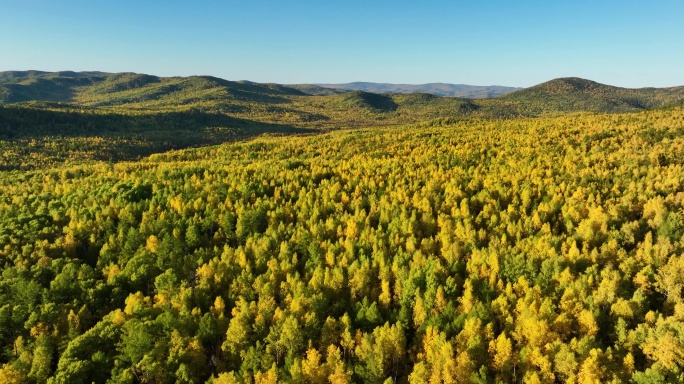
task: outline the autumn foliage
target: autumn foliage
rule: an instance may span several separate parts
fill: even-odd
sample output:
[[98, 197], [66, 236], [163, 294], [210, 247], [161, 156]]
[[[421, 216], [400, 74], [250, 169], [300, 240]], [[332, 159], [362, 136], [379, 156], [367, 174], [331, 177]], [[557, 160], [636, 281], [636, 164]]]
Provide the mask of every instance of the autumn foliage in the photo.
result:
[[153, 155], [136, 162], [90, 164], [0, 173], [0, 382], [67, 383], [112, 382], [315, 383], [512, 383], [682, 382], [684, 374], [684, 111], [672, 109], [619, 115], [580, 114], [551, 118], [426, 123], [394, 128], [367, 129], [301, 137], [265, 137], [243, 142]]

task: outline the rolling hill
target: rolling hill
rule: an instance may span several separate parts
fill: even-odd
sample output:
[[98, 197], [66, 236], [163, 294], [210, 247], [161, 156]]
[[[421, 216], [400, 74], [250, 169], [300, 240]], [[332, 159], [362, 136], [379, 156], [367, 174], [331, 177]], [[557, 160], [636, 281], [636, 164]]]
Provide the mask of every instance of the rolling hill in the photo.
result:
[[311, 128], [335, 129], [360, 126], [401, 124], [448, 117], [464, 117], [464, 111], [470, 111], [475, 109], [460, 107], [471, 102], [461, 99], [440, 97], [422, 94], [379, 94], [361, 91], [349, 92], [310, 85], [289, 87], [277, 84], [263, 84], [246, 81], [230, 81], [208, 76], [176, 77], [165, 78], [143, 74], [87, 72], [89, 73], [24, 71], [0, 73], [0, 104], [11, 105], [16, 108], [45, 109], [46, 105], [39, 102], [59, 103], [71, 106], [75, 110], [84, 108], [92, 113], [105, 114], [124, 114], [174, 113], [198, 110], [206, 113], [225, 115], [245, 121]]
[[239, 101], [265, 103], [276, 103], [285, 101], [282, 96], [305, 95], [303, 92], [275, 84], [261, 84], [247, 81], [237, 82], [225, 80], [209, 76], [171, 77], [166, 78], [142, 74], [128, 73], [109, 74], [97, 72], [60, 72], [50, 73], [34, 71], [0, 73], [0, 103], [12, 103], [30, 101], [47, 101], [73, 103], [85, 106], [115, 106], [124, 105], [131, 108], [154, 109], [173, 108], [190, 104], [205, 105], [222, 101]]
[[614, 113], [627, 112], [665, 107], [684, 103], [684, 87], [630, 89], [611, 86], [580, 78], [571, 77], [556, 79], [503, 96], [499, 99], [516, 104], [520, 112], [527, 115], [537, 115], [547, 113], [557, 113], [583, 111]]
[[480, 99], [444, 97], [428, 93], [378, 93], [363, 91], [346, 91], [316, 86], [289, 86], [241, 81], [230, 81], [210, 76], [164, 77], [132, 73], [11, 71], [0, 73], [0, 151], [3, 155], [0, 169], [27, 169], [70, 161], [93, 160], [128, 160], [167, 150], [209, 145], [267, 134], [310, 133], [341, 129], [416, 124], [439, 126], [465, 120], [550, 116], [581, 112], [602, 113], [633, 112], [684, 104], [684, 87], [630, 89], [615, 87], [577, 78], [562, 78], [493, 98]]
[[[40, 101], [64, 103], [82, 107], [114, 109], [118, 112], [172, 112], [195, 109], [263, 122], [305, 125], [309, 127], [343, 127], [353, 120], [358, 127], [360, 118], [363, 124], [399, 124], [426, 119], [477, 115], [485, 118], [498, 117], [532, 116], [583, 111], [594, 112], [619, 113], [665, 107], [684, 103], [684, 87], [631, 89], [611, 86], [579, 78], [564, 78], [556, 79], [525, 89], [506, 87], [479, 87], [447, 84], [403, 85], [372, 83], [297, 85], [264, 84], [247, 81], [230, 81], [210, 76], [164, 77], [131, 73], [11, 71], [0, 73], [0, 104]], [[446, 97], [459, 94], [464, 97]]]

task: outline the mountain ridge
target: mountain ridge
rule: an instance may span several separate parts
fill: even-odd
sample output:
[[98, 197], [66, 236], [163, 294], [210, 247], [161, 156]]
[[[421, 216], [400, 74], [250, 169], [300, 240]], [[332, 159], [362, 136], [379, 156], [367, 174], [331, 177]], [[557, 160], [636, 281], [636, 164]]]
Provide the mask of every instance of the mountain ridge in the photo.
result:
[[[125, 113], [133, 112], [154, 113], [194, 109], [226, 114], [239, 118], [271, 123], [303, 124], [317, 129], [324, 125], [333, 128], [364, 124], [401, 124], [443, 118], [479, 117], [484, 118], [512, 118], [518, 116], [535, 116], [573, 112], [598, 112], [621, 113], [684, 104], [684, 87], [656, 88], [652, 87], [632, 89], [612, 86], [576, 77], [558, 78], [533, 86], [493, 97], [488, 93], [485, 98], [439, 96], [432, 92], [415, 92], [407, 88], [400, 92], [371, 92], [361, 89], [351, 91], [309, 84], [291, 85], [245, 81], [233, 81], [211, 76], [165, 77], [135, 73], [75, 72], [71, 71], [49, 72], [32, 70], [0, 72], [0, 104], [47, 102], [67, 103], [80, 108], [116, 108]], [[359, 83], [349, 83], [358, 88], [375, 87], [382, 83]], [[436, 87], [451, 87], [446, 83], [431, 83]], [[476, 93], [475, 86], [471, 86], [470, 97]]]
[[[315, 133], [333, 130], [389, 126], [426, 127], [447, 126], [459, 121], [470, 121], [476, 124], [486, 119], [557, 116], [572, 113], [614, 113], [633, 112], [684, 105], [684, 87], [630, 89], [615, 87], [579, 78], [560, 78], [498, 97], [481, 99], [444, 97], [428, 93], [380, 93], [337, 90], [311, 85], [298, 87], [247, 81], [231, 81], [211, 76], [165, 77], [134, 73], [12, 71], [0, 73], [0, 150], [5, 154], [0, 169], [17, 169], [65, 162], [72, 158], [126, 160], [167, 150], [215, 144], [267, 134]], [[25, 156], [38, 156], [31, 146], [46, 147], [44, 155], [26, 163]]]
[[484, 86], [461, 84], [455, 84], [439, 82], [419, 84], [406, 84], [363, 82], [350, 82], [352, 83], [332, 84], [313, 84], [320, 87], [332, 89], [337, 89], [349, 91], [360, 91], [378, 93], [426, 93], [444, 97], [478, 98], [490, 98], [495, 97], [519, 90], [524, 88], [494, 85], [488, 86]]

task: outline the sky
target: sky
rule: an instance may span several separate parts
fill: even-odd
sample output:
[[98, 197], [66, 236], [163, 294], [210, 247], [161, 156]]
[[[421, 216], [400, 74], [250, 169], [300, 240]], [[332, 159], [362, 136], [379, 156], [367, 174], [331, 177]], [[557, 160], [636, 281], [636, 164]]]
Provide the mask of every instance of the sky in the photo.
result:
[[559, 77], [577, 76], [616, 86], [633, 87], [684, 85], [684, 1], [582, 0], [502, 1], [417, 1], [351, 0], [281, 1], [73, 0], [0, 0], [0, 71], [14, 70], [134, 72], [165, 76], [211, 75], [230, 80], [284, 83], [338, 83], [361, 81], [416, 84], [434, 82], [480, 85], [530, 86]]

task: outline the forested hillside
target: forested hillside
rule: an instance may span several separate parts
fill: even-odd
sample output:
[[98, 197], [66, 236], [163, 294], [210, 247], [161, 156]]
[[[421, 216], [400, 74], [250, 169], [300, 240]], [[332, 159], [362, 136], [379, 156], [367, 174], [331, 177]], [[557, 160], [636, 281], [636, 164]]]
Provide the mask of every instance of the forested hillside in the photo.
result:
[[232, 117], [225, 114], [197, 109], [180, 109], [176, 111], [158, 111], [136, 112], [125, 110], [81, 107], [65, 104], [33, 102], [25, 105], [0, 107], [0, 170], [29, 169], [41, 168], [63, 164], [79, 164], [96, 160], [113, 162], [138, 159], [143, 156], [174, 149], [202, 146], [240, 140], [264, 134], [305, 134], [319, 131], [308, 128], [299, 128], [286, 124], [267, 123]]
[[[76, 108], [99, 108], [120, 113], [176, 112], [194, 109], [262, 122], [290, 124], [312, 128], [335, 128], [357, 126], [403, 124], [439, 118], [459, 118], [470, 116], [485, 118], [550, 115], [571, 112], [626, 112], [680, 105], [684, 102], [684, 87], [630, 89], [609, 86], [578, 78], [557, 79], [536, 86], [493, 98], [471, 99], [437, 96], [425, 93], [377, 94], [369, 91], [377, 88], [357, 87], [348, 92], [311, 85], [295, 85], [291, 87], [275, 84], [263, 84], [245, 81], [230, 81], [210, 76], [162, 77], [131, 73], [73, 72], [28, 72], [0, 72], [0, 104], [20, 104], [32, 101], [68, 103]], [[373, 102], [345, 103], [349, 99], [385, 98], [394, 108], [374, 108]], [[423, 99], [427, 97], [432, 101], [427, 104], [415, 103], [416, 98]]]
[[[440, 120], [397, 127], [339, 131], [314, 136], [264, 137], [237, 143], [156, 154], [135, 162], [96, 162], [0, 172], [0, 383], [168, 383], [364, 382], [369, 383], [556, 383], [684, 382], [684, 110], [672, 109], [615, 115], [577, 114], [550, 118]], [[400, 114], [407, 102], [438, 109], [427, 95], [370, 96], [360, 93], [320, 97], [343, 111], [360, 110], [369, 115]], [[134, 126], [145, 127], [147, 116]], [[461, 104], [475, 112], [478, 105]], [[89, 103], [100, 104], [94, 93]]]
[[524, 115], [536, 115], [580, 111], [591, 111], [617, 113], [679, 105], [684, 104], [684, 87], [630, 89], [610, 86], [579, 78], [560, 78], [543, 83], [536, 86], [503, 96], [502, 100], [514, 101], [518, 107], [518, 111]]
[[208, 76], [164, 77], [130, 73], [13, 71], [0, 74], [0, 170], [29, 169], [66, 164], [80, 164], [94, 160], [113, 161], [137, 160], [141, 157], [170, 150], [197, 147], [247, 139], [264, 134], [306, 134], [339, 129], [396, 126], [439, 120], [439, 124], [479, 121], [483, 119], [509, 119], [533, 116], [555, 116], [579, 112], [628, 112], [684, 105], [684, 87], [631, 89], [613, 87], [577, 78], [558, 79], [500, 97], [476, 100], [437, 96], [424, 93], [402, 94], [380, 94], [362, 91], [346, 92], [309, 85], [289, 87], [276, 84], [262, 84], [245, 81], [230, 81]]

